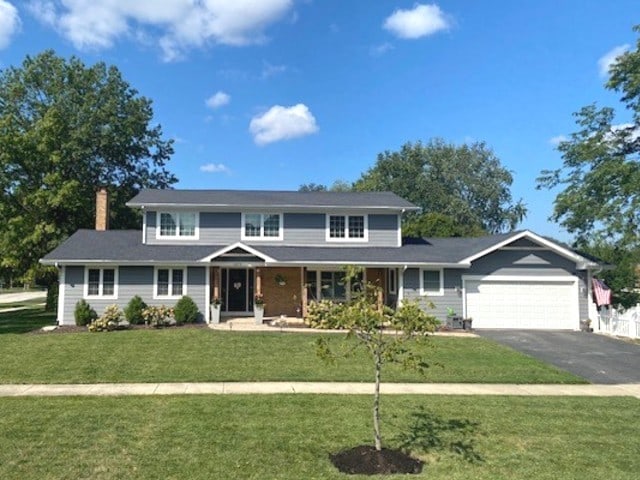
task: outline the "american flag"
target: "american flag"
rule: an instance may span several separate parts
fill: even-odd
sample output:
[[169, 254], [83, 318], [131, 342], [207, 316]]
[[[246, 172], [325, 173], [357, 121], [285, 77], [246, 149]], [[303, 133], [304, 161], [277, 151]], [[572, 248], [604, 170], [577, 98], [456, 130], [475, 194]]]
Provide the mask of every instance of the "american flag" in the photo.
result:
[[605, 305], [611, 305], [612, 299], [612, 290], [602, 281], [593, 277], [592, 281], [594, 297], [595, 297], [595, 302], [598, 307]]

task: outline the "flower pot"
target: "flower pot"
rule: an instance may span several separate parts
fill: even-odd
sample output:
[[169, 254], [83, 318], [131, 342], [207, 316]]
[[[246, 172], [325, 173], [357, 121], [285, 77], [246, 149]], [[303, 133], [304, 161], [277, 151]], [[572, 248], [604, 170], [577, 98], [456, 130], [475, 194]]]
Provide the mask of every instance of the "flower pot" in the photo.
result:
[[262, 305], [255, 305], [254, 308], [254, 314], [255, 324], [258, 325], [262, 325], [264, 316], [264, 306]]
[[210, 323], [214, 324], [218, 324], [220, 321], [221, 304], [213, 304], [212, 302], [210, 310], [211, 314]]

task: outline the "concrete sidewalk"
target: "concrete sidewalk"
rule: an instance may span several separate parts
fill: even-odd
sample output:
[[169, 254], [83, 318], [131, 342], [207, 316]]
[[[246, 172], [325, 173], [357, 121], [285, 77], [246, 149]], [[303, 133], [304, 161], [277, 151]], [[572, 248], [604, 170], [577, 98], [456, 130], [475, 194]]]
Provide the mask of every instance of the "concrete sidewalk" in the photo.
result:
[[[243, 394], [373, 394], [373, 383], [322, 382], [216, 382], [214, 383], [151, 383], [99, 384], [14, 384], [0, 385], [0, 397], [45, 396], [113, 396], [146, 395]], [[618, 396], [633, 396], [640, 399], [640, 384], [596, 385], [564, 385], [556, 384], [534, 385], [492, 384], [431, 384], [409, 383], [386, 383], [381, 385], [381, 393], [386, 394], [450, 395], [502, 395], [525, 396], [591, 396], [595, 397]]]

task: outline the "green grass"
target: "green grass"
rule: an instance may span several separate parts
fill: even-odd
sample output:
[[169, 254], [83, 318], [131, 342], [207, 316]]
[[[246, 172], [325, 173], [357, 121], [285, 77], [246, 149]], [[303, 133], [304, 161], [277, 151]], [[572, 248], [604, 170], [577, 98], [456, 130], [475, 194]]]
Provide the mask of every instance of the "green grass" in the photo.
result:
[[[0, 354], [0, 383], [84, 383], [107, 382], [194, 382], [229, 381], [373, 381], [373, 368], [370, 359], [362, 352], [355, 357], [332, 365], [322, 361], [315, 355], [315, 334], [223, 332], [203, 328], [197, 329], [183, 328], [160, 330], [149, 329], [99, 333], [82, 333], [31, 335], [5, 333], [26, 328], [29, 323], [45, 323], [51, 318], [36, 310], [0, 314]], [[394, 382], [573, 383], [585, 383], [582, 379], [487, 340], [479, 338], [434, 337], [427, 353], [433, 364], [425, 376], [388, 364], [383, 372], [383, 381]], [[328, 335], [332, 342], [341, 342], [344, 335]], [[21, 320], [8, 321], [9, 317]]]
[[[39, 329], [45, 325], [55, 325], [55, 313], [49, 312], [45, 312], [41, 305], [42, 299], [35, 301], [30, 301], [11, 304], [0, 304], [0, 336], [3, 334], [16, 334], [25, 333]], [[10, 312], [1, 312], [6, 308], [14, 308], [17, 307], [27, 307], [23, 310]]]
[[[371, 444], [370, 396], [293, 395], [229, 396], [0, 398], [0, 477], [6, 480], [32, 478], [43, 479], [75, 478], [108, 479], [323, 479], [372, 478], [340, 475], [329, 462], [329, 454], [364, 443]], [[383, 442], [392, 447], [404, 446], [427, 462], [422, 474], [411, 478], [438, 480], [529, 480], [636, 479], [640, 470], [639, 401], [631, 398], [529, 397], [431, 397], [403, 396], [382, 398]], [[409, 478], [395, 476], [374, 478]]]

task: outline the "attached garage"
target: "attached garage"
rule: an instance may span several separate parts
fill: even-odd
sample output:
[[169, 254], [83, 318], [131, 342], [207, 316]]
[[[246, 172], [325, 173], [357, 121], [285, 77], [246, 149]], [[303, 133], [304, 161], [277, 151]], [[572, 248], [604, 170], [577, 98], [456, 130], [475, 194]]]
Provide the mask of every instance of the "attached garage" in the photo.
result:
[[463, 276], [464, 305], [465, 317], [473, 318], [473, 328], [549, 329], [575, 329], [579, 328], [578, 288], [577, 277], [567, 277], [526, 278], [518, 277], [490, 277], [476, 278]]

